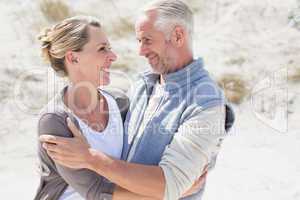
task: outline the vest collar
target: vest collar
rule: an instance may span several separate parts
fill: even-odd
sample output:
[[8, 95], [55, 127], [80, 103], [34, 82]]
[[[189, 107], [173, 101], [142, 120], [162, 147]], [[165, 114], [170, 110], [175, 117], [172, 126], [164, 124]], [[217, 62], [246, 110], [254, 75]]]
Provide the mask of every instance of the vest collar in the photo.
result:
[[[206, 75], [207, 75], [207, 71], [203, 68], [203, 59], [201, 58], [197, 58], [199, 59], [194, 60], [183, 68], [175, 72], [170, 73], [164, 76], [165, 80], [164, 89], [169, 92], [174, 92], [196, 80], [198, 80], [202, 77]], [[146, 85], [146, 89], [149, 94], [151, 94], [153, 87], [157, 82], [159, 79], [159, 74], [155, 74], [153, 71], [149, 70], [141, 74], [142, 77]]]

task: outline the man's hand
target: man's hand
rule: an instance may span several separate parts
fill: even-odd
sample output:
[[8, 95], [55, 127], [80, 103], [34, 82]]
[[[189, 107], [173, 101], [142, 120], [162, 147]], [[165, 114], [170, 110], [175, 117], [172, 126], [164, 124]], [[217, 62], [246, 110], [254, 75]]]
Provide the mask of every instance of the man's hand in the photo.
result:
[[207, 167], [207, 165], [203, 171], [203, 174], [197, 179], [189, 190], [184, 193], [182, 197], [184, 197], [194, 194], [196, 192], [197, 192], [203, 187], [206, 180], [207, 174], [208, 173], [207, 170], [208, 170]]
[[83, 168], [88, 168], [89, 164], [92, 160], [91, 156], [93, 152], [85, 138], [72, 121], [67, 117], [67, 123], [69, 128], [75, 137], [71, 138], [68, 138], [50, 135], [41, 135], [39, 140], [43, 143], [42, 147], [46, 149], [49, 156], [57, 163], [67, 167], [76, 169]]

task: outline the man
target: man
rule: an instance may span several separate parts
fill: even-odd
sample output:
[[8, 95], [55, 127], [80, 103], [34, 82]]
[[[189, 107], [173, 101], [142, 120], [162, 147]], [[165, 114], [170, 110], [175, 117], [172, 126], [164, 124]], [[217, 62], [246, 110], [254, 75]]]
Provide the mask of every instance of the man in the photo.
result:
[[203, 66], [202, 60], [193, 58], [192, 44], [193, 32], [193, 14], [186, 4], [178, 0], [162, 0], [151, 4], [146, 8], [136, 23], [136, 35], [140, 45], [140, 55], [146, 57], [152, 69], [144, 73], [141, 78], [133, 87], [130, 104], [125, 123], [125, 139], [122, 156], [123, 161], [112, 158], [102, 153], [91, 149], [73, 123], [69, 121], [69, 126], [75, 137], [71, 138], [63, 138], [45, 135], [40, 138], [45, 143], [44, 147], [54, 161], [62, 165], [73, 168], [86, 168], [96, 172], [117, 185], [110, 183], [110, 190], [105, 193], [113, 193], [113, 199], [161, 199], [174, 200], [186, 195], [185, 199], [201, 199], [203, 187], [195, 188], [186, 193], [205, 171], [213, 165], [226, 131], [233, 124], [232, 111], [226, 105], [222, 92], [212, 80]]

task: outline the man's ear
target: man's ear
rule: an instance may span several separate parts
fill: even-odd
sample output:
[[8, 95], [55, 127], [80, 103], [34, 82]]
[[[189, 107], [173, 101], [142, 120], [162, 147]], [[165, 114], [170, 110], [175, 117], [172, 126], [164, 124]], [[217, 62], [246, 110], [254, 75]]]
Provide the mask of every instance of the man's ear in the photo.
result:
[[74, 64], [73, 65], [77, 63], [78, 63], [78, 58], [74, 52], [72, 51], [67, 51], [65, 57], [66, 62], [70, 64]]
[[186, 37], [184, 29], [180, 26], [175, 26], [175, 27], [172, 32], [171, 37], [171, 42], [177, 47], [181, 47], [183, 46], [185, 41], [185, 37]]

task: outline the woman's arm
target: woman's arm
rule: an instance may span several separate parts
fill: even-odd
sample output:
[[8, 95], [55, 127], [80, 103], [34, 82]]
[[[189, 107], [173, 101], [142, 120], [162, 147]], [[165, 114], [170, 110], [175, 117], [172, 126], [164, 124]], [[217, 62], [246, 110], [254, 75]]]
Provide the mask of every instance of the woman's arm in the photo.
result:
[[[60, 176], [73, 188], [77, 191], [80, 195], [89, 200], [96, 200], [102, 199], [102, 197], [112, 193], [114, 188], [114, 185], [98, 174], [90, 170], [86, 169], [72, 169], [61, 165], [56, 162], [54, 162], [55, 169]], [[53, 113], [47, 113], [42, 115], [39, 121], [38, 128], [38, 133], [40, 136], [45, 134], [49, 135], [53, 135], [67, 137], [73, 137], [73, 135], [68, 128], [65, 119], [67, 115], [63, 116], [59, 114]], [[39, 144], [40, 150], [40, 155], [47, 157], [47, 159], [41, 159], [52, 162], [54, 161], [48, 156], [48, 152]], [[47, 163], [43, 163], [47, 165]]]

